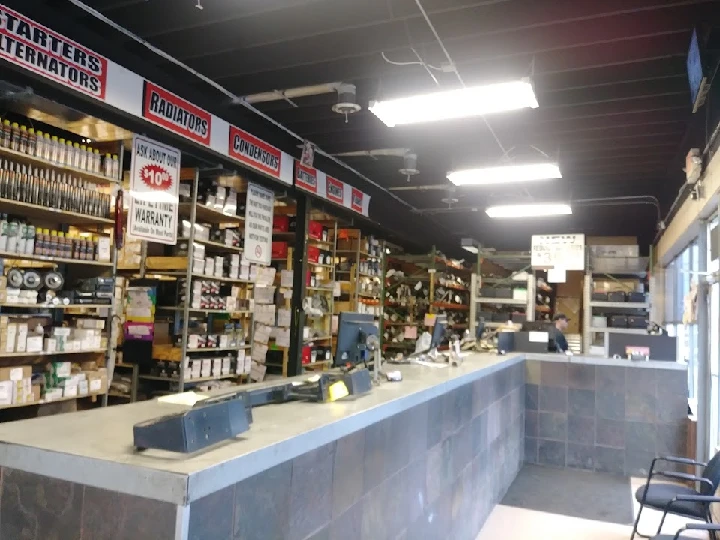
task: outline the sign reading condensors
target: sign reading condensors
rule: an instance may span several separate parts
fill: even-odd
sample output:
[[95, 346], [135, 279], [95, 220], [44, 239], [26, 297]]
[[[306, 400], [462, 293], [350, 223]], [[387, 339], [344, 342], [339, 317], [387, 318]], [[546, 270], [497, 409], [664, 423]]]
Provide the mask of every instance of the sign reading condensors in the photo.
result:
[[154, 84], [145, 80], [144, 88], [143, 117], [167, 129], [209, 147], [211, 133], [212, 115]]
[[296, 162], [295, 181], [296, 188], [297, 187], [315, 194], [318, 194], [318, 185], [317, 170], [311, 167], [306, 166], [299, 162]]
[[255, 169], [266, 173], [275, 178], [280, 178], [281, 158], [281, 151], [273, 146], [234, 126], [230, 126], [229, 156]]
[[106, 91], [107, 71], [108, 62], [105, 58], [85, 48], [73, 41], [39, 24], [0, 4], [0, 57], [53, 81], [104, 101]]
[[244, 243], [244, 259], [249, 262], [265, 265], [270, 265], [271, 261], [272, 241], [272, 229], [274, 202], [274, 195], [273, 191], [249, 182], [246, 203]]
[[174, 245], [177, 240], [178, 218], [178, 198], [181, 155], [181, 151], [136, 134], [133, 139], [133, 149], [130, 175], [130, 204], [128, 216], [127, 232], [128, 236], [154, 242]]
[[327, 175], [326, 180], [326, 198], [331, 201], [341, 205], [345, 204], [344, 203], [344, 192], [345, 184], [337, 179]]

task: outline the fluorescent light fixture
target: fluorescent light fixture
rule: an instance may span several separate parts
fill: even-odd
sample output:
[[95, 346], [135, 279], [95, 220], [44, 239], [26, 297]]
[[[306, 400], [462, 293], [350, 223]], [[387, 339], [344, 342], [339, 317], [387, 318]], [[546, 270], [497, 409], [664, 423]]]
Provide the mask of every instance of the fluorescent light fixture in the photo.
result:
[[568, 204], [548, 203], [546, 204], [536, 204], [514, 205], [494, 206], [486, 209], [486, 214], [492, 218], [526, 218], [565, 215], [572, 215], [572, 209]]
[[479, 251], [480, 246], [478, 242], [471, 238], [462, 238], [461, 241], [461, 247], [465, 250], [476, 255]]
[[532, 163], [511, 165], [455, 171], [448, 173], [447, 177], [450, 182], [458, 186], [468, 186], [489, 185], [558, 179], [563, 177], [557, 163]]
[[487, 85], [383, 101], [370, 102], [369, 110], [390, 128], [395, 126], [477, 116], [526, 108], [537, 108], [538, 104], [532, 85], [528, 78], [517, 81]]

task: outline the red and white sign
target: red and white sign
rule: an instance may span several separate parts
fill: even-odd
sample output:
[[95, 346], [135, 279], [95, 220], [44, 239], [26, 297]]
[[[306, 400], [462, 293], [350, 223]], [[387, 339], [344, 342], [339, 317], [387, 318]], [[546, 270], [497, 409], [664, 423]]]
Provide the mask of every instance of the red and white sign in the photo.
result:
[[363, 192], [355, 188], [352, 188], [351, 195], [351, 208], [354, 212], [363, 213], [363, 200], [364, 196]]
[[167, 129], [209, 147], [211, 136], [212, 118], [211, 114], [193, 105], [172, 93], [146, 80], [144, 86], [143, 116], [144, 118]]
[[130, 181], [130, 204], [128, 216], [127, 232], [128, 236], [150, 241], [173, 245], [177, 242], [178, 216], [178, 198], [181, 154], [179, 150], [162, 144], [142, 136], [135, 135], [133, 139], [133, 148]]
[[333, 177], [327, 175], [326, 180], [326, 198], [331, 201], [341, 205], [345, 204], [344, 203], [344, 192], [345, 184]]
[[101, 100], [105, 99], [108, 63], [107, 59], [63, 36], [0, 4], [0, 57], [64, 86]]
[[259, 139], [247, 132], [230, 125], [229, 136], [229, 156], [255, 169], [269, 174], [275, 178], [279, 178], [280, 174], [282, 153], [279, 149]]
[[310, 167], [304, 165], [296, 160], [295, 183], [296, 187], [310, 192], [318, 195], [318, 173], [317, 169]]

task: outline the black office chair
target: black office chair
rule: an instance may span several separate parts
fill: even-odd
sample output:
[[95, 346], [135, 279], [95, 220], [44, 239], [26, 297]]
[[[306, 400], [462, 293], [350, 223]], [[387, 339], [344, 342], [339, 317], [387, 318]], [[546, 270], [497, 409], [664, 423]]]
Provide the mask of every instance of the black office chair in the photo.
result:
[[[686, 458], [676, 457], [660, 457], [653, 459], [646, 483], [636, 491], [635, 496], [640, 505], [631, 536], [631, 540], [637, 535], [643, 538], [650, 538], [650, 536], [639, 533], [637, 529], [642, 511], [645, 506], [665, 512], [655, 535], [656, 539], [660, 534], [665, 518], [668, 513], [694, 519], [702, 520], [710, 524], [709, 506], [714, 500], [714, 495], [720, 482], [720, 452], [706, 464]], [[701, 476], [670, 471], [655, 471], [655, 465], [659, 462], [705, 467]], [[697, 490], [684, 485], [660, 482], [655, 484], [651, 482], [654, 477], [659, 477], [687, 482], [694, 482], [699, 486]], [[712, 532], [712, 539], [716, 534]]]
[[[718, 537], [717, 532], [720, 531], [720, 524], [714, 523], [689, 523], [677, 531], [675, 535], [663, 534], [658, 535], [652, 538], [652, 540], [693, 540], [689, 537], [682, 534], [687, 531], [707, 531], [710, 539], [714, 540]], [[720, 502], [720, 497], [710, 496], [677, 496], [675, 503], [692, 502], [703, 503], [709, 507], [710, 504]], [[661, 527], [670, 509], [665, 509], [660, 526]]]

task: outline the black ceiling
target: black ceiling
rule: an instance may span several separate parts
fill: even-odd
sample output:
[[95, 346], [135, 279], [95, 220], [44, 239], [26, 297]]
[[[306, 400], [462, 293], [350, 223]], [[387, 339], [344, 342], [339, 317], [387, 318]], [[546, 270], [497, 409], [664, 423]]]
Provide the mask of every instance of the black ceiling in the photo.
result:
[[[475, 237], [498, 248], [527, 249], [532, 232], [582, 232], [595, 235], [634, 234], [651, 243], [658, 212], [650, 206], [626, 207], [577, 206], [574, 216], [530, 223], [493, 223], [481, 212], [487, 204], [533, 200], [650, 195], [660, 198], [665, 212], [682, 184], [681, 159], [691, 144], [703, 144], [689, 127], [692, 123], [685, 62], [691, 31], [696, 24], [720, 22], [720, 1], [628, 0], [420, 0], [467, 85], [533, 76], [540, 108], [487, 117], [504, 148], [520, 154], [535, 153], [531, 146], [559, 159], [564, 177], [562, 181], [516, 187], [465, 189], [456, 193], [460, 206], [479, 208], [476, 212], [435, 213], [432, 217], [405, 217], [421, 225], [432, 219], [432, 228]], [[368, 99], [431, 91], [437, 87], [422, 65], [395, 66], [383, 60], [382, 52], [395, 63], [417, 61], [413, 49], [431, 66], [448, 62], [414, 0], [200, 0], [203, 10], [194, 8], [198, 0], [85, 0], [86, 4], [239, 95], [340, 81], [355, 84], [362, 111], [346, 119], [332, 112], [335, 93], [296, 99], [297, 108], [282, 100], [257, 107], [329, 153], [404, 147], [417, 152], [420, 174], [408, 182], [399, 173], [401, 158], [342, 158], [384, 188], [443, 184], [447, 170], [461, 165], [495, 163], [504, 154], [481, 118], [412, 127], [387, 128], [367, 110]], [[117, 54], [141, 56], [146, 65], [157, 65], [174, 78], [172, 90], [218, 96], [210, 87], [144, 49], [64, 0], [47, 0], [47, 4], [73, 18], [87, 32], [113, 39], [107, 55], [123, 64]], [[417, 209], [442, 207], [448, 191], [395, 191]], [[374, 217], [381, 220], [401, 203], [370, 189], [378, 205]], [[442, 89], [457, 88], [458, 81], [452, 73], [433, 71]], [[297, 156], [296, 142], [284, 137], [281, 144]], [[340, 177], [363, 188], [363, 182], [346, 172]], [[233, 114], [248, 116], [236, 107]]]

